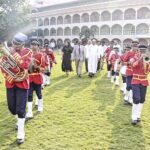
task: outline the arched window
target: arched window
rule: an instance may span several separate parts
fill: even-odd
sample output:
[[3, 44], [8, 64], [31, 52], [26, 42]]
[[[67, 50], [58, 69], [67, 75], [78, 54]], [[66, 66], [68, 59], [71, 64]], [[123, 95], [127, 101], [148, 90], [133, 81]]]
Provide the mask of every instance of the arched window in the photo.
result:
[[58, 24], [63, 24], [63, 17], [61, 16], [60, 15], [57, 19], [57, 24], [60, 25]]
[[51, 28], [50, 32], [50, 36], [56, 36], [56, 30], [53, 28]]
[[124, 16], [124, 20], [132, 20], [136, 19], [136, 11], [134, 9], [130, 8], [130, 9], [125, 10]]
[[123, 42], [124, 47], [129, 46], [133, 45], [132, 44], [132, 39], [125, 39]]
[[38, 40], [40, 44], [40, 46], [43, 46], [43, 40], [41, 39]]
[[98, 22], [99, 20], [100, 15], [99, 14], [98, 12], [93, 12], [90, 17], [90, 22]]
[[82, 22], [89, 22], [89, 14], [85, 13], [86, 14], [83, 14], [81, 18], [82, 20]]
[[47, 18], [44, 19], [44, 24], [45, 26], [49, 25], [49, 19]]
[[120, 25], [116, 24], [117, 25], [113, 25], [111, 29], [111, 34], [114, 35], [122, 35], [122, 27]]
[[131, 24], [128, 24], [124, 26], [124, 32], [123, 30], [124, 35], [134, 35], [135, 33], [135, 26]]
[[84, 26], [81, 28], [81, 32], [83, 32], [88, 29], [90, 29], [86, 26]]
[[49, 40], [48, 39], [44, 39], [44, 44], [49, 44]]
[[50, 25], [56, 25], [56, 18], [54, 17], [53, 16], [50, 20]]
[[57, 36], [63, 36], [63, 29], [62, 28], [58, 28], [57, 31]]
[[105, 11], [101, 13], [101, 21], [110, 21], [111, 19], [111, 13], [109, 11]]
[[141, 24], [139, 24], [136, 28], [136, 34], [149, 34], [149, 26], [147, 24], [143, 23]]
[[141, 8], [140, 8], [137, 13], [137, 18], [140, 19], [150, 19], [150, 12], [149, 8], [145, 7]]
[[80, 23], [80, 15], [79, 14], [75, 14], [73, 17], [73, 23]]
[[120, 10], [115, 10], [112, 14], [112, 20], [122, 20], [123, 18], [123, 12]]
[[71, 34], [71, 29], [68, 27], [66, 27], [64, 31], [64, 35], [66, 36], [70, 36]]
[[38, 36], [43, 36], [43, 30], [42, 29], [38, 29]]
[[72, 16], [68, 15], [66, 17], [65, 15], [64, 23], [67, 24], [71, 24], [71, 17]]
[[94, 25], [94, 26], [91, 27], [92, 34], [93, 32], [94, 34], [95, 35], [99, 35], [99, 27]]
[[110, 27], [108, 25], [104, 25], [101, 27], [100, 34], [101, 35], [110, 35]]
[[44, 36], [49, 36], [49, 29], [45, 28], [47, 29], [44, 29]]
[[42, 19], [38, 19], [38, 26], [43, 26], [43, 20]]
[[78, 27], [73, 27], [72, 31], [72, 35], [77, 36], [79, 36], [80, 32], [80, 28]]

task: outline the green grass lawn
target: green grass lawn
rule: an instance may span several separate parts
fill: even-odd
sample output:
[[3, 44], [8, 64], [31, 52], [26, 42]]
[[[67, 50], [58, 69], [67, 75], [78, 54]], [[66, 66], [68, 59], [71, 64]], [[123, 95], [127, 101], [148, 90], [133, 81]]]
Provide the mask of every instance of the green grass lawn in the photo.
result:
[[66, 77], [62, 71], [61, 73], [61, 60], [59, 55], [57, 55], [58, 64], [54, 66], [51, 78], [51, 85], [43, 90], [44, 104], [44, 110], [43, 114], [37, 114], [34, 108], [34, 119], [27, 122], [25, 130], [26, 132], [26, 136], [25, 143], [19, 147], [16, 143], [15, 118], [8, 112], [6, 101], [4, 83], [0, 84], [0, 150], [71, 150], [150, 150], [150, 101], [149, 103], [150, 95], [150, 91], [148, 91], [147, 98], [142, 115], [142, 121], [140, 126], [133, 127], [131, 124], [131, 107], [123, 105], [123, 97], [120, 92], [120, 88], [113, 86], [106, 77], [106, 71], [99, 72], [94, 79], [89, 79], [83, 68], [83, 75], [82, 79], [77, 78], [75, 72], [70, 73], [70, 77]]

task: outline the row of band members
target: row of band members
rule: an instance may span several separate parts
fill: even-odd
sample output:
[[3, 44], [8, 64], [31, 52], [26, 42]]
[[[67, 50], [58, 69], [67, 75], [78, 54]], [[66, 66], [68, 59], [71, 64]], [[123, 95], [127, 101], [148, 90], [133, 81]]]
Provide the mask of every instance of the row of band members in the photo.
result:
[[[118, 81], [119, 73], [119, 67], [115, 70], [115, 62], [117, 61], [119, 65], [126, 65], [126, 70], [123, 76], [123, 83], [126, 83], [126, 87], [123, 91], [125, 96], [124, 99], [126, 103], [132, 104], [132, 124], [135, 125], [139, 123], [140, 119], [141, 113], [145, 99], [148, 83], [147, 76], [150, 69], [150, 64], [144, 60], [144, 56], [147, 52], [147, 47], [144, 45], [140, 45], [136, 40], [132, 44], [132, 48], [128, 47], [126, 52], [122, 55], [120, 52], [119, 47], [115, 46], [113, 41], [111, 41], [109, 47], [105, 47], [104, 44], [98, 47], [96, 39], [91, 39], [93, 41], [89, 40], [87, 45], [83, 46], [80, 41], [72, 48], [67, 40], [65, 45], [62, 49], [62, 70], [66, 72], [68, 76], [68, 71], [72, 71], [71, 63], [69, 66], [67, 62], [75, 61], [76, 67], [76, 72], [79, 78], [81, 77], [82, 69], [83, 62], [85, 61], [88, 74], [91, 78], [95, 75], [97, 71], [104, 64], [98, 62], [102, 62], [106, 57], [108, 74], [109, 79], [111, 75], [111, 82], [113, 83], [115, 79]], [[24, 143], [25, 134], [24, 130], [25, 118], [32, 118], [33, 116], [32, 110], [33, 104], [33, 91], [36, 91], [37, 99], [37, 108], [40, 113], [43, 111], [43, 101], [41, 89], [42, 89], [43, 79], [44, 79], [42, 74], [44, 74], [49, 78], [50, 73], [50, 69], [48, 61], [50, 61], [48, 57], [50, 51], [48, 45], [45, 45], [45, 49], [43, 51], [39, 51], [39, 45], [38, 41], [32, 41], [31, 46], [32, 51], [24, 47], [27, 36], [23, 34], [19, 33], [14, 36], [13, 41], [13, 45], [11, 51], [11, 56], [7, 57], [5, 55], [1, 57], [0, 61], [2, 73], [4, 74], [5, 79], [8, 107], [10, 111], [17, 119], [17, 140], [18, 144]], [[9, 69], [15, 73], [19, 76], [14, 77], [6, 70], [4, 62], [9, 62], [12, 57], [18, 65]], [[28, 100], [28, 111], [26, 115], [26, 103]], [[27, 70], [30, 76], [24, 76]], [[130, 91], [132, 91], [132, 97], [130, 93]], [[129, 99], [132, 98], [133, 102]], [[98, 64], [100, 67], [98, 68]], [[21, 70], [18, 72], [16, 71]]]

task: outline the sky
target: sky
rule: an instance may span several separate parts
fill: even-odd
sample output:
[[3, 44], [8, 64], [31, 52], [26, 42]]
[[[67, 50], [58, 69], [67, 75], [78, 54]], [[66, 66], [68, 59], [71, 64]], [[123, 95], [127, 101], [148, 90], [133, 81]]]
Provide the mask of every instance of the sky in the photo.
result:
[[43, 5], [51, 5], [56, 4], [69, 2], [73, 1], [77, 1], [75, 0], [30, 0], [30, 3], [33, 4], [33, 5], [38, 3], [39, 2], [43, 2]]

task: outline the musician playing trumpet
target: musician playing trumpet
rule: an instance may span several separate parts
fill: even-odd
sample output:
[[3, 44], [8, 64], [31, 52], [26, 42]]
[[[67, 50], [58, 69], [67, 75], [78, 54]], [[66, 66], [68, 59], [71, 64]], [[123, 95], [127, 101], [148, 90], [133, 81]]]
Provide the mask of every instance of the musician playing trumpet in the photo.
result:
[[18, 128], [17, 135], [17, 143], [21, 145], [24, 141], [25, 135], [24, 129], [26, 110], [26, 103], [28, 94], [29, 84], [28, 74], [28, 70], [31, 60], [31, 54], [32, 54], [30, 50], [24, 47], [25, 43], [27, 40], [27, 36], [21, 33], [19, 33], [14, 36], [12, 43], [14, 45], [10, 51], [6, 46], [4, 47], [0, 47], [0, 49], [3, 54], [3, 55], [0, 60], [0, 64], [1, 70], [5, 78], [5, 80], [7, 99], [8, 107], [11, 113], [17, 117], [17, 130]]
[[28, 96], [28, 113], [26, 114], [26, 118], [33, 118], [32, 105], [33, 107], [33, 91], [35, 91], [38, 98], [38, 112], [40, 112], [40, 114], [43, 110], [43, 105], [42, 90], [42, 86], [43, 80], [42, 73], [44, 72], [45, 68], [45, 60], [44, 55], [40, 52], [39, 51], [39, 42], [35, 40], [34, 41], [33, 40], [31, 44], [32, 54], [33, 52], [32, 59], [32, 63], [29, 70], [29, 78], [30, 86]]
[[130, 51], [127, 52], [123, 59], [124, 65], [125, 63], [127, 67], [126, 70], [126, 85], [127, 83], [126, 89], [126, 93], [124, 97], [124, 103], [130, 105], [132, 105], [133, 101], [132, 86], [131, 84], [133, 72], [132, 65], [130, 64], [130, 60], [137, 54], [138, 50], [139, 42], [135, 40], [135, 41], [132, 42], [132, 46]]
[[148, 48], [147, 50], [147, 46], [143, 45], [140, 45], [139, 47], [139, 51], [130, 61], [132, 65], [133, 71], [132, 84], [133, 98], [132, 115], [132, 124], [135, 125], [140, 122], [141, 114], [145, 100], [147, 89], [148, 84], [148, 80], [147, 77], [150, 70], [150, 63], [148, 59], [146, 58], [150, 58], [150, 54], [147, 54]]
[[108, 64], [111, 65], [111, 83], [114, 83], [115, 81], [115, 85], [118, 86], [119, 84], [119, 67], [118, 69], [119, 65], [118, 67], [119, 61], [119, 51], [118, 47], [114, 47], [109, 56], [108, 60]]
[[123, 62], [124, 58], [126, 55], [131, 49], [131, 47], [130, 46], [126, 46], [124, 50], [124, 52], [120, 57], [120, 71], [122, 78], [122, 84], [120, 89], [123, 94], [125, 95], [126, 93], [126, 86], [127, 88], [126, 79], [126, 70], [127, 68], [126, 63]]

